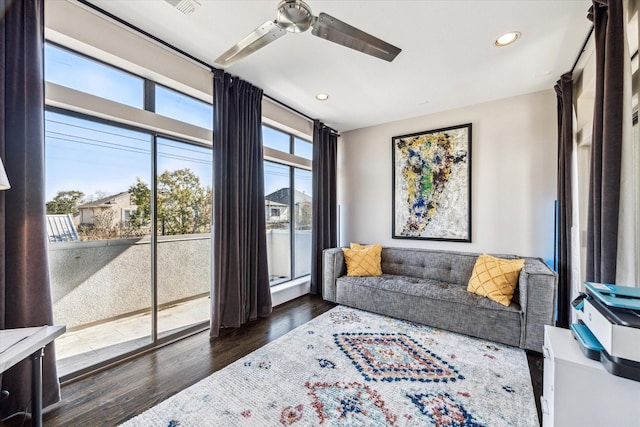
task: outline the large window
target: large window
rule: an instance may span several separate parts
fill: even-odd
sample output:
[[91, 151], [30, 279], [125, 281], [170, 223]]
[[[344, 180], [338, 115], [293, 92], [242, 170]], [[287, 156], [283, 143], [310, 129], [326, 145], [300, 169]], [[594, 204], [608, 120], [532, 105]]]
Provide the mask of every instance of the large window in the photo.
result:
[[100, 101], [92, 101], [97, 109], [94, 115], [72, 111], [74, 98], [65, 102], [71, 109], [47, 107], [45, 118], [47, 220], [49, 237], [49, 254], [55, 322], [67, 325], [68, 332], [56, 342], [60, 377], [68, 378], [86, 369], [153, 346], [165, 339], [173, 339], [179, 334], [207, 327], [209, 318], [210, 260], [210, 236], [212, 212], [212, 143], [204, 144], [200, 137], [212, 128], [212, 105], [63, 48], [47, 44], [45, 50], [45, 78], [46, 82], [76, 90], [70, 94], [80, 99], [88, 94], [105, 99], [105, 112], [113, 112], [113, 103], [147, 110], [158, 116], [157, 123], [188, 122], [197, 133], [192, 139], [172, 136], [160, 126], [155, 129], [113, 119], [105, 120]]
[[[68, 332], [56, 341], [59, 372], [64, 381], [97, 365], [108, 363], [208, 326], [210, 304], [212, 191], [212, 104], [201, 101], [209, 96], [195, 89], [189, 91], [199, 95], [200, 99], [60, 46], [45, 44], [45, 79], [51, 91], [47, 94], [46, 129], [47, 215], [50, 266], [55, 322], [67, 325]], [[303, 138], [264, 125], [266, 217], [270, 277], [273, 285], [310, 274], [311, 230], [311, 143]]]
[[157, 138], [157, 172], [156, 177], [157, 199], [156, 205], [158, 236], [157, 289], [159, 307], [168, 307], [179, 302], [180, 309], [160, 310], [158, 318], [158, 332], [162, 334], [185, 327], [197, 322], [207, 322], [210, 318], [209, 301], [208, 297], [211, 284], [211, 274], [210, 237], [212, 214], [212, 152], [210, 147], [201, 147], [166, 138]]
[[[78, 230], [79, 241], [120, 238], [146, 234], [132, 229], [122, 220], [137, 208], [132, 202], [129, 190], [140, 177], [149, 177], [151, 172], [151, 152], [152, 136], [146, 133], [47, 110], [45, 115], [46, 141], [46, 208], [48, 216], [67, 215]], [[57, 241], [54, 230], [50, 229], [50, 241]]]
[[[91, 356], [99, 359], [101, 354], [125, 352], [139, 346], [151, 344], [152, 316], [133, 316], [110, 331], [96, 326], [131, 313], [150, 312], [152, 307], [151, 290], [151, 246], [145, 232], [131, 226], [120, 219], [134, 208], [128, 188], [141, 176], [149, 176], [151, 172], [151, 135], [64, 114], [48, 111], [45, 116], [47, 219], [50, 243], [49, 248], [49, 265], [55, 324], [65, 324], [69, 332], [56, 345], [61, 375], [88, 367], [91, 363]], [[70, 238], [61, 240], [59, 223], [77, 229]]]
[[291, 225], [289, 220], [291, 200], [290, 195], [290, 167], [273, 162], [265, 161], [265, 196], [268, 264], [271, 284], [277, 284], [291, 279]]
[[[310, 166], [311, 146], [310, 142], [267, 126], [263, 126], [263, 134], [264, 146], [278, 151], [270, 151], [272, 157], [265, 161], [265, 210], [267, 230], [267, 243], [270, 279], [272, 286], [310, 274], [311, 268], [311, 219], [312, 187]], [[287, 164], [278, 162], [278, 156], [287, 159]]]
[[297, 156], [305, 158], [305, 159], [312, 160], [312, 145], [309, 141], [295, 137], [294, 140], [294, 150], [293, 154]]
[[211, 105], [176, 91], [160, 85], [155, 85], [155, 112], [158, 114], [211, 130], [213, 126], [213, 117]]
[[144, 108], [144, 79], [84, 56], [79, 55], [67, 49], [47, 43], [45, 47], [45, 80], [53, 83], [137, 108]]
[[268, 126], [262, 126], [263, 136], [263, 143], [265, 147], [272, 148], [281, 152], [287, 153], [291, 153], [291, 136], [288, 134], [275, 129]]

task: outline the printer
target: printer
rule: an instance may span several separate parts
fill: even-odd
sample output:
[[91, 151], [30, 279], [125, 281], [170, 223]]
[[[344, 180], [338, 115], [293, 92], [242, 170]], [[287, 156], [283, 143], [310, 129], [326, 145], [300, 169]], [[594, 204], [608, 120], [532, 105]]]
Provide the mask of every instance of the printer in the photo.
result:
[[580, 295], [571, 303], [576, 312], [578, 322], [571, 325], [572, 333], [580, 345], [582, 352], [589, 358], [600, 361], [609, 373], [640, 382], [640, 288], [629, 287], [589, 282], [585, 282], [585, 293]]

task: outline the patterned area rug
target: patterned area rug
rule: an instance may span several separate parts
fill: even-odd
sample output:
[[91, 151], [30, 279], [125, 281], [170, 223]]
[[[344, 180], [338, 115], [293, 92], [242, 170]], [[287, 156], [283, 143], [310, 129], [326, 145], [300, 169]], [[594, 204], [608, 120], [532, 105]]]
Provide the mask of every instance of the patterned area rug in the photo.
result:
[[490, 427], [539, 426], [526, 356], [523, 350], [345, 307], [338, 306], [161, 403], [124, 424], [128, 427], [141, 426], [181, 427], [192, 426], [362, 426], [485, 426]]

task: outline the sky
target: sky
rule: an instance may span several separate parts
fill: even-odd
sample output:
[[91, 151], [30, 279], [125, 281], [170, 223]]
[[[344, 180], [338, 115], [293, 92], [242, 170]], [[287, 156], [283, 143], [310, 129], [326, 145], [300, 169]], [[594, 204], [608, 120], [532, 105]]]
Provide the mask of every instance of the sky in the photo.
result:
[[[151, 153], [152, 135], [53, 112], [47, 111], [45, 116], [46, 144], [46, 199], [51, 200], [58, 192], [73, 190], [82, 191], [86, 197], [95, 196], [97, 193], [111, 195], [126, 191], [135, 184], [138, 178], [149, 185], [151, 178]], [[203, 187], [212, 186], [212, 152], [210, 148], [193, 145], [165, 138], [158, 138], [158, 173], [188, 168], [198, 176]], [[289, 166], [265, 161], [265, 195], [284, 187], [289, 188]], [[295, 188], [307, 194], [312, 194], [311, 172], [295, 168], [294, 176]]]
[[[48, 201], [60, 191], [75, 190], [81, 191], [87, 196], [94, 195], [98, 192], [111, 195], [126, 191], [135, 184], [138, 178], [149, 185], [151, 178], [151, 152], [152, 136], [147, 134], [48, 111], [45, 116], [45, 143], [47, 187], [46, 197]], [[211, 186], [211, 149], [179, 142], [164, 138], [158, 138], [158, 172], [189, 168], [199, 177], [203, 187]]]

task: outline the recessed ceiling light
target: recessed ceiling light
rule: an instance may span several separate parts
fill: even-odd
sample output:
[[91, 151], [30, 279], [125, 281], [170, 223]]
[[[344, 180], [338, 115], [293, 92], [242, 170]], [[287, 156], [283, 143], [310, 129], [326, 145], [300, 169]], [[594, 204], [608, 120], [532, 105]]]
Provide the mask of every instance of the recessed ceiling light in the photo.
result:
[[324, 93], [320, 93], [315, 96], [317, 100], [321, 101], [325, 101], [329, 99], [329, 95]]
[[496, 39], [495, 44], [495, 45], [499, 47], [506, 46], [513, 43], [517, 40], [518, 40], [522, 33], [515, 31], [511, 32], [509, 32], [502, 35]]

